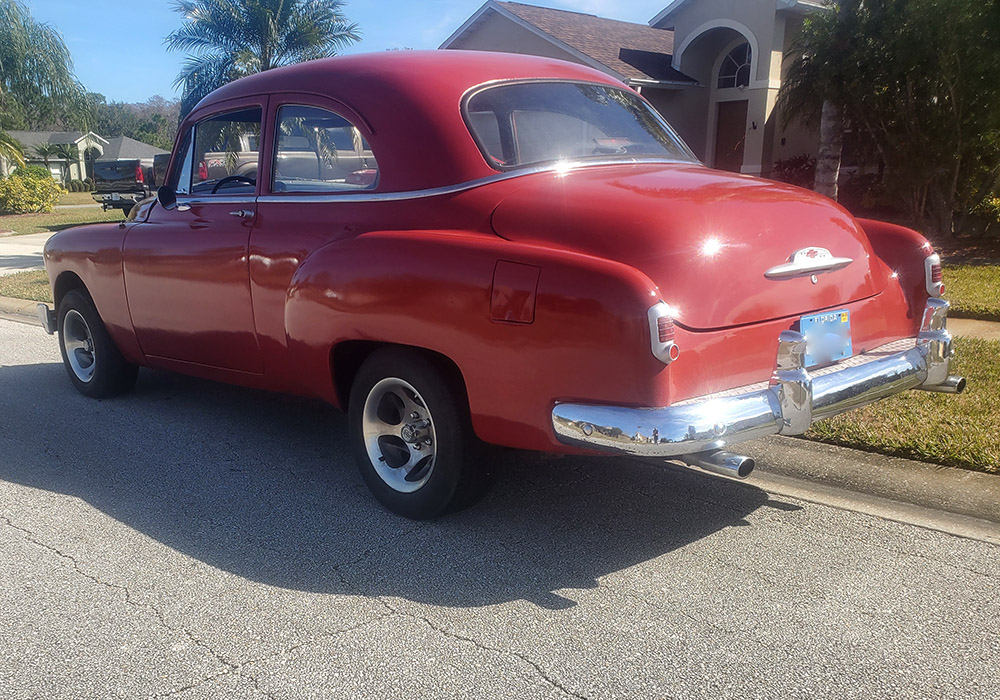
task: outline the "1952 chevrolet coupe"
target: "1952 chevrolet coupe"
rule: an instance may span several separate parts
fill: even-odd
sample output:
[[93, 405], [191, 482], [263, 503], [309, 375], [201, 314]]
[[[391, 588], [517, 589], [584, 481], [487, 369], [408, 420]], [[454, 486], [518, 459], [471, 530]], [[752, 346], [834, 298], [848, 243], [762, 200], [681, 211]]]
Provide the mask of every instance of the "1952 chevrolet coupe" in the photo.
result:
[[205, 98], [182, 123], [164, 185], [123, 223], [82, 226], [52, 236], [44, 251], [57, 309], [38, 309], [49, 332], [57, 331], [69, 378], [86, 396], [107, 397], [130, 389], [140, 365], [275, 391], [318, 397], [347, 410], [351, 445], [365, 481], [385, 507], [411, 518], [431, 517], [474, 500], [481, 490], [484, 470], [475, 450], [481, 443], [572, 454], [611, 452], [677, 461], [741, 478], [753, 468], [752, 460], [726, 451], [734, 443], [774, 433], [802, 434], [813, 422], [911, 388], [956, 393], [966, 381], [948, 374], [952, 351], [938, 257], [920, 234], [895, 225], [855, 219], [835, 203], [800, 188], [705, 168], [642, 97], [596, 70], [555, 60], [493, 53], [440, 51], [348, 56], [277, 69], [230, 83]]

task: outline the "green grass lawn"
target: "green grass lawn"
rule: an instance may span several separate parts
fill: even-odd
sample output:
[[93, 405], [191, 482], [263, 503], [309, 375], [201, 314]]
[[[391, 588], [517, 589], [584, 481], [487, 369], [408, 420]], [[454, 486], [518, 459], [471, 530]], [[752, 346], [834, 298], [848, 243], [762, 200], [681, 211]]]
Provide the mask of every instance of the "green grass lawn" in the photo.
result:
[[0, 275], [0, 296], [52, 303], [53, 299], [46, 272], [42, 270], [33, 270], [5, 275]]
[[0, 216], [0, 231], [13, 231], [15, 236], [49, 231], [54, 232], [74, 226], [88, 223], [122, 221], [124, 217], [120, 209], [112, 209], [106, 212], [97, 207], [56, 210], [50, 213], [11, 215]]
[[960, 395], [909, 391], [815, 425], [806, 436], [812, 439], [907, 458], [992, 473], [1000, 472], [1000, 342], [958, 337], [956, 341], [956, 357], [952, 365], [952, 373], [965, 376], [968, 380], [966, 391]]
[[89, 192], [67, 192], [61, 196], [57, 204], [58, 205], [70, 205], [89, 204], [96, 205], [96, 203]]
[[995, 321], [1000, 321], [1000, 265], [963, 265], [945, 266], [943, 271], [945, 287], [945, 296], [952, 304], [950, 316], [961, 317]]

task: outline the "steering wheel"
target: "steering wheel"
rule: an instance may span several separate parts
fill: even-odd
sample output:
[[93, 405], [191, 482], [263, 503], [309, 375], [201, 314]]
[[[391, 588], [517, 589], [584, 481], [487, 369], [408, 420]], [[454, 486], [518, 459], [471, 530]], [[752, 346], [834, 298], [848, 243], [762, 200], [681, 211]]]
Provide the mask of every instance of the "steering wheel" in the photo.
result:
[[229, 182], [242, 181], [254, 186], [256, 185], [256, 180], [247, 176], [239, 175], [232, 175], [220, 179], [215, 185], [211, 191], [211, 194], [216, 194], [222, 185]]

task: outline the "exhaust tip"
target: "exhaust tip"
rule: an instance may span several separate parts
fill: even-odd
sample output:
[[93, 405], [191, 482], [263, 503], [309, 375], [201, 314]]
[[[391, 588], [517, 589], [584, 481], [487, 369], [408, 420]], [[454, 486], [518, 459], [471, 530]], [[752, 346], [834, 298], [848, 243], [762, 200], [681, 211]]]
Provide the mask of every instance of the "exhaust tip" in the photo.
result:
[[755, 460], [749, 457], [719, 450], [721, 451], [701, 453], [683, 456], [683, 461], [690, 465], [698, 467], [707, 471], [725, 476], [745, 479], [751, 474], [755, 467]]

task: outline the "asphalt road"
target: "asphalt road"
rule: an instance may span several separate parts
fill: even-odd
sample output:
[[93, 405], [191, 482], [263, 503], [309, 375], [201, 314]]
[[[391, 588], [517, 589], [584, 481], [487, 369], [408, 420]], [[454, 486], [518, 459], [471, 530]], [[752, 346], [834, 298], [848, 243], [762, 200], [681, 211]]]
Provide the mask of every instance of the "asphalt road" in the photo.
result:
[[320, 405], [145, 371], [133, 395], [100, 403], [75, 394], [59, 363], [55, 340], [35, 326], [0, 321], [0, 698], [268, 697], [281, 698], [1000, 698], [1000, 551], [993, 545], [769, 494], [753, 486], [629, 461], [505, 455], [491, 495], [474, 510], [419, 525], [387, 514], [368, 496], [347, 454], [343, 418]]

